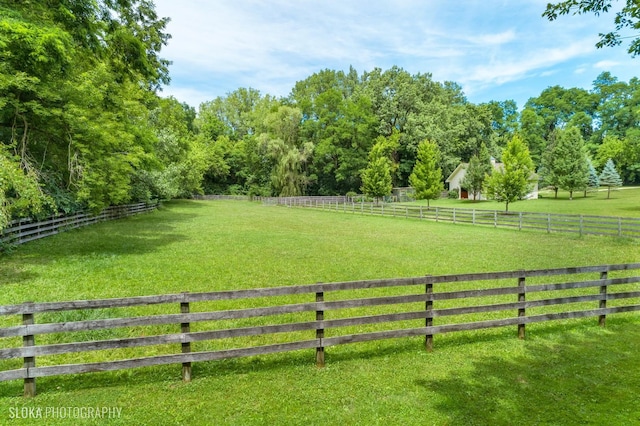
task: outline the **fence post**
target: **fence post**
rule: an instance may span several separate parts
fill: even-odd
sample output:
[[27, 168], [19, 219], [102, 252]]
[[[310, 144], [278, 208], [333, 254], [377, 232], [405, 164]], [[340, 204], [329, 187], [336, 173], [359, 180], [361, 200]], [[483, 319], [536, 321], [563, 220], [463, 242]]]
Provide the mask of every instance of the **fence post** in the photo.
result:
[[[599, 303], [599, 309], [606, 309], [607, 305], [607, 299], [606, 301], [607, 293], [607, 284], [600, 286], [599, 292], [601, 296]], [[599, 325], [604, 327], [606, 323], [606, 315], [604, 314], [599, 316]], [[608, 271], [603, 271], [600, 275], [600, 280], [606, 280], [608, 277]]]
[[457, 209], [453, 208], [453, 222], [455, 225], [456, 221], [456, 210]]
[[423, 209], [421, 205], [420, 207], [420, 220], [424, 219], [423, 218]]
[[[432, 298], [433, 290], [433, 278], [429, 274], [426, 278], [426, 282], [425, 291], [429, 298], [425, 302], [426, 317], [425, 324], [426, 327], [433, 327], [433, 319], [432, 315], [433, 307], [433, 302]], [[426, 334], [425, 339], [425, 349], [429, 352], [433, 352], [433, 334]]]
[[550, 233], [551, 231], [551, 214], [549, 213], [547, 217], [547, 232]]
[[522, 216], [523, 218], [522, 212], [519, 212], [519, 230], [522, 230]]
[[[526, 295], [525, 280], [526, 280], [524, 271], [521, 271], [521, 275], [518, 279], [518, 286], [519, 290], [518, 297], [518, 302], [522, 304], [518, 311], [518, 317], [526, 317], [526, 311], [524, 305], [526, 299]], [[518, 339], [525, 339], [525, 323], [520, 323], [522, 324], [518, 324]]]
[[[183, 362], [182, 365], [182, 380], [185, 382], [191, 382], [191, 362]], [[188, 314], [190, 310], [189, 302], [184, 302], [184, 301], [180, 303], [180, 310], [181, 314]], [[191, 352], [191, 343], [183, 341], [181, 345], [182, 352], [183, 354]], [[190, 333], [190, 322], [181, 323], [181, 333]], [[187, 292], [182, 293], [183, 297], [189, 293]]]
[[618, 236], [621, 237], [622, 235], [622, 221], [621, 217], [618, 217]]
[[[34, 377], [28, 377], [24, 379], [24, 397], [34, 397], [36, 394], [36, 385]], [[35, 368], [35, 356], [31, 357], [23, 357], [23, 366], [27, 371], [27, 376], [31, 376], [29, 369], [31, 368]], [[34, 335], [29, 334], [23, 336], [23, 347], [30, 347], [35, 346], [35, 340]], [[33, 313], [25, 313], [22, 315], [23, 325], [27, 326], [34, 324], [34, 317]], [[34, 302], [28, 302], [25, 304], [30, 304]]]
[[435, 218], [436, 222], [438, 222], [439, 216], [439, 209], [440, 208], [436, 207], [435, 212], [436, 213]]
[[583, 216], [581, 213], [580, 217], [579, 228], [579, 235], [582, 236], [583, 234]]
[[472, 225], [475, 225], [475, 222], [476, 212], [474, 208], [472, 211]]
[[497, 210], [494, 210], [494, 227], [497, 227], [498, 218], [498, 214]]
[[[324, 328], [316, 327], [316, 337], [319, 341], [318, 345], [316, 348], [316, 363], [317, 367], [324, 367], [325, 365], [324, 347], [322, 345], [322, 340], [324, 337]], [[324, 310], [316, 309], [316, 321], [324, 321]], [[316, 303], [324, 302], [324, 291], [319, 291], [321, 292], [316, 292]]]

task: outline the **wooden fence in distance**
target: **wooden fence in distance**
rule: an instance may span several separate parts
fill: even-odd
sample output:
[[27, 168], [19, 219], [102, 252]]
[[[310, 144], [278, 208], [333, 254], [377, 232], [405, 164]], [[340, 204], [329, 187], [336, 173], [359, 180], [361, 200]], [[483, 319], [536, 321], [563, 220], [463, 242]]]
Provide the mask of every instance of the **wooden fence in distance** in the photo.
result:
[[[554, 320], [599, 316], [599, 325], [604, 325], [606, 315], [640, 310], [640, 275], [635, 270], [640, 269], [640, 263], [585, 267], [448, 275], [317, 284], [231, 291], [173, 294], [112, 299], [33, 303], [0, 306], [5, 326], [0, 329], [0, 338], [6, 339], [0, 347], [0, 381], [24, 380], [24, 395], [35, 395], [35, 380], [39, 377], [125, 369], [166, 364], [182, 364], [183, 381], [191, 380], [191, 363], [307, 349], [315, 351], [317, 366], [325, 364], [325, 348], [343, 344], [413, 336], [424, 336], [427, 351], [433, 348], [433, 336], [442, 333], [510, 326], [517, 327], [518, 337], [524, 338], [526, 324]], [[138, 348], [155, 345], [169, 345], [173, 352], [161, 355], [53, 366], [47, 356], [83, 352]], [[65, 335], [72, 332], [88, 333], [110, 329], [159, 326], [176, 327], [173, 332], [153, 335], [144, 331], [139, 337], [37, 344], [49, 334]], [[49, 318], [66, 311], [88, 311], [105, 308], [132, 308], [146, 305], [168, 305], [175, 312], [149, 315], [69, 321], [63, 317], [54, 322]], [[210, 344], [233, 338], [248, 337], [245, 347], [228, 347], [195, 349], [192, 345], [203, 343]], [[241, 304], [238, 309], [195, 310], [193, 305], [225, 307], [231, 300]], [[11, 325], [10, 317], [21, 316], [21, 325]], [[288, 340], [274, 342], [275, 334]], [[45, 365], [37, 366], [36, 360], [45, 359]], [[50, 321], [41, 323], [36, 319], [45, 317]], [[256, 345], [254, 338], [268, 344]], [[250, 325], [245, 324], [248, 319], [256, 320]], [[563, 282], [549, 282], [549, 277]], [[191, 331], [195, 324], [201, 330]], [[15, 368], [20, 361], [23, 368]]]
[[157, 209], [158, 203], [138, 203], [129, 205], [113, 206], [105, 209], [97, 215], [86, 213], [81, 213], [65, 216], [53, 216], [40, 221], [35, 221], [31, 219], [22, 219], [11, 222], [8, 227], [0, 231], [0, 245], [17, 245], [38, 239], [47, 237], [67, 230], [89, 225], [104, 221], [113, 220], [122, 218], [137, 214], [151, 211]]
[[458, 208], [417, 206], [399, 204], [340, 202], [329, 202], [319, 199], [298, 200], [296, 196], [286, 198], [270, 198], [263, 200], [263, 202], [291, 207], [301, 207], [328, 210], [356, 214], [402, 217], [440, 222], [446, 222], [476, 225], [481, 225], [522, 230], [526, 229], [541, 230], [548, 232], [575, 233], [581, 235], [595, 235], [640, 238], [640, 218], [604, 216], [559, 214], [528, 212], [516, 212], [506, 213], [502, 211]]

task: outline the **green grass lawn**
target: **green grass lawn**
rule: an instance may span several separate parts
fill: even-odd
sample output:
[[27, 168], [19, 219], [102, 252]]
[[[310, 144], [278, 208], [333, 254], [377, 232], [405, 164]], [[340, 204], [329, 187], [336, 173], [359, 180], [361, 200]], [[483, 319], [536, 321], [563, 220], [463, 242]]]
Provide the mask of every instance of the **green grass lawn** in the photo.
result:
[[[524, 200], [510, 203], [508, 211], [536, 212], [566, 214], [575, 214], [632, 217], [640, 217], [640, 188], [620, 188], [613, 190], [608, 199], [606, 188], [596, 192], [588, 192], [586, 199], [581, 192], [575, 193], [572, 200], [569, 199], [569, 192], [559, 191], [557, 199], [552, 191], [540, 191], [541, 198], [533, 200]], [[430, 206], [447, 207], [456, 207], [472, 209], [499, 210], [505, 210], [505, 204], [494, 201], [484, 201], [440, 199], [430, 201]], [[426, 201], [419, 201], [411, 204], [426, 205]]]
[[[425, 353], [422, 338], [397, 339], [327, 348], [327, 368], [316, 369], [312, 351], [194, 364], [192, 383], [180, 382], [180, 365], [37, 379], [38, 397], [23, 400], [21, 381], [0, 382], [0, 424], [33, 424], [32, 420], [10, 419], [10, 408], [116, 406], [122, 409], [121, 419], [84, 421], [88, 424], [166, 425], [179, 424], [481, 424], [631, 424], [640, 421], [640, 409], [634, 389], [640, 389], [639, 316], [634, 313], [608, 317], [606, 330], [595, 326], [596, 318], [528, 325], [526, 341], [519, 341], [511, 328], [436, 336], [434, 353]], [[528, 232], [280, 207], [233, 201], [199, 202], [169, 202], [157, 212], [76, 230], [17, 247], [11, 254], [0, 255], [0, 304], [112, 297], [249, 288], [419, 275], [577, 266], [640, 261], [640, 242], [621, 239]], [[50, 420], [46, 424], [83, 424], [76, 419]]]

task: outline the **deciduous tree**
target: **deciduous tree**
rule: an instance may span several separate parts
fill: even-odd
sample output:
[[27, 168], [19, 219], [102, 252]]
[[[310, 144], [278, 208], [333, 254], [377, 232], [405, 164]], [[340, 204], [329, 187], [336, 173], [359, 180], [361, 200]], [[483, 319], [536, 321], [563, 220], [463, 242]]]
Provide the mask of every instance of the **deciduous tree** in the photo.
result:
[[442, 169], [439, 167], [440, 155], [439, 149], [436, 143], [425, 140], [418, 145], [417, 161], [409, 178], [409, 182], [415, 190], [416, 199], [426, 199], [429, 207], [429, 200], [431, 200], [439, 198], [444, 188], [442, 177]]
[[570, 128], [557, 130], [556, 141], [551, 154], [554, 158], [552, 165], [552, 173], [557, 179], [558, 186], [562, 189], [569, 191], [571, 200], [574, 191], [586, 189], [589, 179], [587, 159], [584, 151], [583, 140], [579, 131], [575, 126]]
[[[614, 19], [615, 29], [605, 34], [600, 34], [600, 40], [595, 44], [599, 48], [606, 46], [617, 46], [621, 44], [623, 39], [628, 38], [632, 39], [627, 51], [633, 56], [640, 54], [640, 37], [636, 34], [640, 28], [640, 6], [636, 0], [626, 0], [621, 10], [617, 12]], [[569, 14], [576, 15], [592, 13], [596, 15], [604, 14], [610, 11], [613, 2], [609, 0], [566, 0], [556, 3], [548, 3], [543, 16], [552, 21], [556, 20], [560, 15], [565, 15]], [[631, 29], [631, 36], [627, 36], [621, 31], [625, 29]]]
[[507, 145], [502, 154], [502, 161], [503, 165], [499, 170], [494, 170], [491, 176], [487, 180], [486, 187], [486, 191], [489, 197], [501, 202], [505, 202], [505, 211], [508, 212], [509, 204], [525, 197], [532, 187], [532, 175], [534, 170], [534, 166], [530, 156], [528, 148], [520, 137], [516, 134]]

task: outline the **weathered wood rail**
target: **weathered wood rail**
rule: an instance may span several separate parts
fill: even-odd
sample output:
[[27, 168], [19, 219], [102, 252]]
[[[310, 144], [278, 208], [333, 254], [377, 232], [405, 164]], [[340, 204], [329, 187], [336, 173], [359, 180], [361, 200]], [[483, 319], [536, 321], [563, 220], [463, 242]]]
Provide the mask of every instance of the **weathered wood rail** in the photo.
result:
[[500, 228], [541, 230], [548, 232], [575, 233], [581, 235], [597, 235], [623, 237], [640, 238], [640, 218], [605, 216], [559, 214], [528, 212], [516, 212], [506, 213], [502, 211], [458, 208], [417, 206], [397, 204], [344, 202], [307, 199], [301, 201], [294, 196], [284, 198], [270, 198], [263, 202], [291, 207], [301, 207], [328, 210], [356, 214], [402, 217], [440, 222], [450, 222], [456, 224], [465, 224], [491, 226]]
[[104, 221], [113, 220], [151, 211], [157, 209], [158, 203], [137, 203], [128, 205], [114, 206], [105, 209], [97, 215], [88, 213], [80, 213], [66, 216], [62, 215], [50, 217], [40, 221], [35, 221], [32, 219], [22, 219], [11, 222], [8, 227], [0, 231], [0, 245], [16, 245], [57, 234], [63, 231], [93, 224]]
[[[640, 310], [640, 277], [636, 270], [640, 269], [640, 263], [584, 267], [433, 276], [331, 283], [200, 293], [186, 293], [109, 299], [30, 303], [0, 306], [0, 318], [4, 326], [0, 330], [0, 381], [24, 380], [24, 396], [35, 396], [35, 380], [39, 377], [117, 370], [166, 364], [182, 364], [182, 376], [185, 381], [191, 380], [191, 363], [307, 349], [315, 349], [317, 366], [325, 364], [325, 348], [343, 344], [413, 336], [425, 336], [426, 350], [432, 350], [434, 334], [509, 326], [517, 326], [518, 337], [524, 338], [526, 324], [555, 320], [599, 316], [599, 325], [604, 325], [606, 315]], [[67, 343], [48, 342], [47, 335], [65, 335], [72, 332], [92, 333], [101, 330], [159, 326], [175, 326], [175, 332], [111, 339], [74, 341]], [[129, 317], [105, 318], [71, 321], [54, 317], [65, 311], [85, 312], [107, 308], [135, 308], [139, 309]], [[170, 353], [143, 357], [109, 360], [109, 352], [92, 352], [145, 347], [169, 344]], [[93, 362], [57, 365], [47, 357], [78, 352], [93, 353]], [[209, 344], [232, 338], [240, 338], [246, 346], [240, 347], [194, 350], [193, 344], [203, 342]], [[173, 305], [176, 313], [139, 314], [140, 306]], [[226, 304], [231, 301], [241, 304], [237, 308], [194, 312], [194, 305]], [[267, 336], [266, 344], [257, 345], [249, 336]], [[557, 305], [573, 305], [571, 310], [550, 309]], [[364, 292], [366, 297], [354, 298], [350, 291]], [[276, 334], [289, 340], [283, 341], [268, 340]], [[563, 282], [549, 282], [549, 277], [563, 277]], [[255, 307], [261, 298], [267, 300], [267, 306]], [[256, 321], [248, 326], [244, 321], [252, 318]], [[379, 329], [384, 324], [391, 325], [392, 329]], [[39, 318], [49, 318], [48, 322], [40, 323]], [[280, 303], [273, 302], [273, 297], [280, 297]], [[194, 331], [190, 328], [197, 325], [200, 330]], [[548, 293], [556, 297], [543, 298]]]

